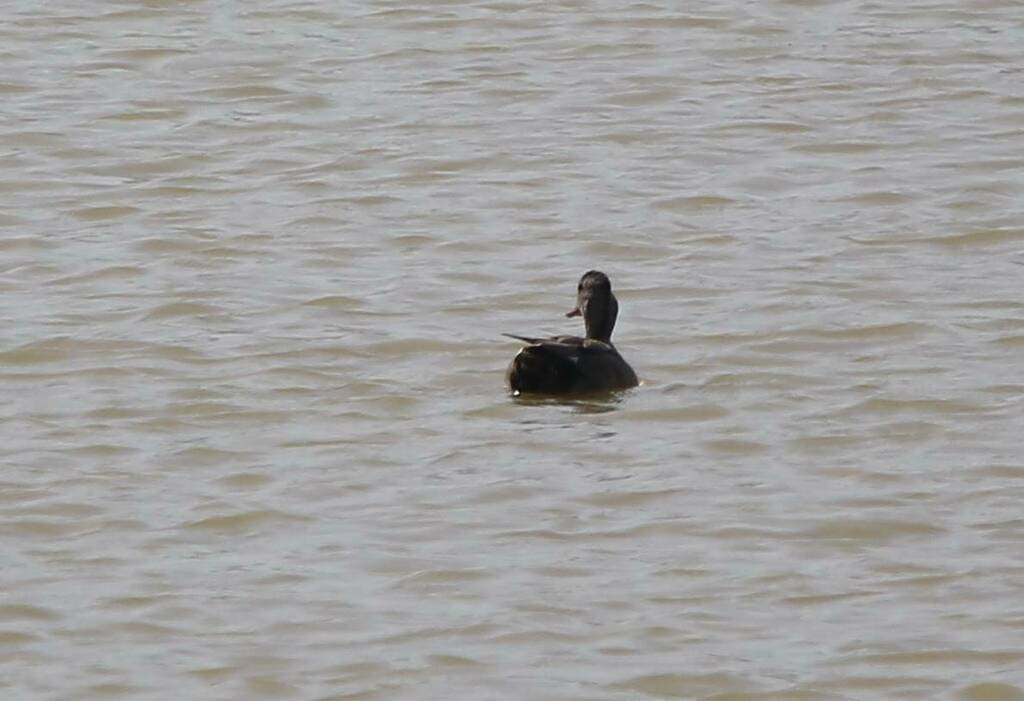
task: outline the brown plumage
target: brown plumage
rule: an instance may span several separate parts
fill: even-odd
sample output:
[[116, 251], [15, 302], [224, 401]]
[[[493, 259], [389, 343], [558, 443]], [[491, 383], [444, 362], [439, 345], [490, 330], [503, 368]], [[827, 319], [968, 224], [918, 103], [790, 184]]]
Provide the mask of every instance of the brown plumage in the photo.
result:
[[611, 338], [618, 312], [618, 305], [607, 276], [599, 271], [589, 271], [582, 276], [578, 286], [577, 306], [565, 316], [583, 316], [586, 330], [586, 337], [560, 336], [548, 338], [536, 338], [505, 334], [526, 343], [510, 364], [506, 374], [507, 384], [514, 393], [565, 395], [596, 393], [627, 389], [638, 385], [638, 381], [635, 373], [614, 347]]

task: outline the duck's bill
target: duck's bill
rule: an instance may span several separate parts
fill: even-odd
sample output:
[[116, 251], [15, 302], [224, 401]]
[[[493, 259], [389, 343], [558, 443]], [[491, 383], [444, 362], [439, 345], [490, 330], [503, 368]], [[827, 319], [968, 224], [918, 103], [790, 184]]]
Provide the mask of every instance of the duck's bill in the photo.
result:
[[581, 310], [577, 307], [570, 311], [571, 312], [566, 313], [566, 317], [573, 317], [580, 316], [581, 314]]

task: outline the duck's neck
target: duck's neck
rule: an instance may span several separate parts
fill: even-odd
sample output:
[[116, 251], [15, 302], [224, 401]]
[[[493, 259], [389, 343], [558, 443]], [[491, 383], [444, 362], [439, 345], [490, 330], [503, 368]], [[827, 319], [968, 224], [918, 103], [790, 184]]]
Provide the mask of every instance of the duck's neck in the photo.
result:
[[587, 305], [585, 319], [586, 337], [611, 344], [611, 338], [618, 312], [618, 305], [615, 296], [610, 294], [605, 298], [592, 298]]

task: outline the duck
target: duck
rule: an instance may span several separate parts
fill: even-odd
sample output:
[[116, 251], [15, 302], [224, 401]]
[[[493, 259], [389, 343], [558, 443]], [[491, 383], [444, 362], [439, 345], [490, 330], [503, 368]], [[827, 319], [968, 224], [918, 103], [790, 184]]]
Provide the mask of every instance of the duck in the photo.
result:
[[503, 334], [526, 344], [511, 361], [506, 373], [506, 382], [513, 395], [530, 394], [559, 395], [581, 395], [619, 391], [638, 386], [638, 379], [634, 371], [613, 345], [611, 338], [618, 313], [618, 304], [607, 275], [597, 270], [590, 270], [583, 274], [578, 283], [576, 306], [566, 314], [567, 318], [583, 316], [585, 328], [585, 337], [567, 335], [542, 338]]

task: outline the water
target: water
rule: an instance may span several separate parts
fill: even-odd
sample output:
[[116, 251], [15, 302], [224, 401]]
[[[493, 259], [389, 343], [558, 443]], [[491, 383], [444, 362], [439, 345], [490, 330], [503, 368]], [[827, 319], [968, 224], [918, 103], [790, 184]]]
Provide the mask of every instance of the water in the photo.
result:
[[[129, 2], [5, 4], [0, 87], [0, 366], [3, 470], [0, 474], [0, 688], [5, 699], [890, 699], [1024, 699], [1022, 378], [1024, 225], [1024, 27], [1017, 3], [873, 2], [514, 3]], [[579, 320], [565, 320], [580, 273], [593, 267], [610, 274], [622, 307], [615, 340], [644, 385], [607, 402], [516, 402], [501, 387], [503, 369], [518, 347], [499, 333], [578, 332]]]

